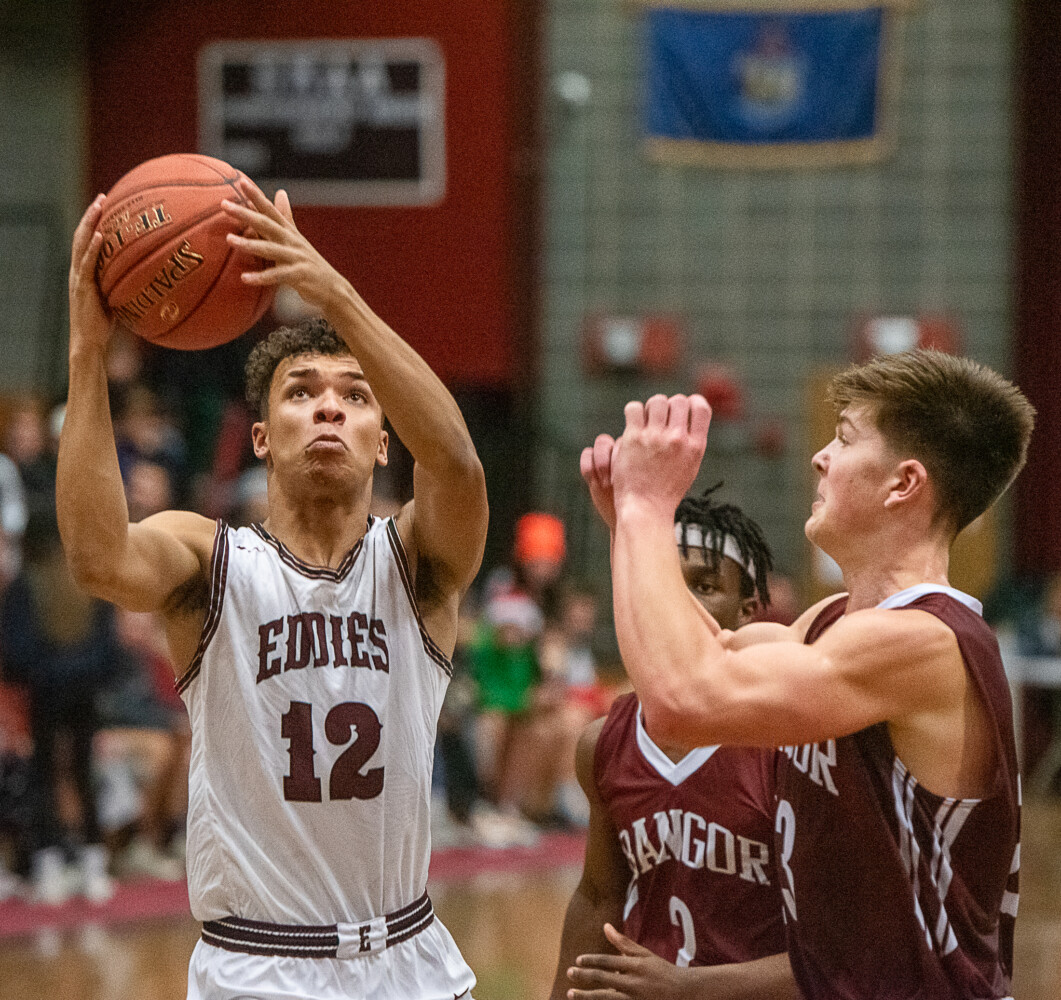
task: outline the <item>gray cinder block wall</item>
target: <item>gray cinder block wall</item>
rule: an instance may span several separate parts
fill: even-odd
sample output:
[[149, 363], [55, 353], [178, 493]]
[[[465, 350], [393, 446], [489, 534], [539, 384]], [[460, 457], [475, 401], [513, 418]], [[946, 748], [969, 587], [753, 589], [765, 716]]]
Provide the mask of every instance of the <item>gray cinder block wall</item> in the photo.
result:
[[[641, 153], [641, 17], [636, 4], [609, 0], [551, 0], [546, 36], [548, 153], [540, 417], [544, 447], [537, 471], [540, 504], [565, 512], [572, 522], [576, 553], [590, 573], [607, 571], [603, 532], [590, 528], [571, 459], [599, 431], [619, 431], [625, 399], [692, 389], [689, 373], [698, 361], [723, 361], [741, 373], [751, 413], [780, 417], [788, 429], [788, 447], [780, 458], [762, 458], [741, 448], [738, 434], [722, 433], [710, 445], [700, 484], [726, 479], [726, 494], [761, 520], [786, 572], [798, 576], [806, 553], [801, 528], [808, 509], [810, 445], [804, 427], [806, 377], [818, 367], [847, 362], [853, 314], [947, 312], [960, 322], [967, 354], [1006, 371], [1011, 327], [1011, 203], [1012, 3], [995, 0], [925, 0], [900, 19], [900, 76], [894, 119], [896, 142], [893, 156], [873, 167], [754, 172], [658, 166]], [[620, 313], [672, 311], [684, 316], [689, 332], [684, 372], [668, 380], [587, 379], [577, 360], [582, 316], [593, 311]], [[583, 73], [592, 90], [584, 106], [559, 98], [553, 85], [564, 72]]]

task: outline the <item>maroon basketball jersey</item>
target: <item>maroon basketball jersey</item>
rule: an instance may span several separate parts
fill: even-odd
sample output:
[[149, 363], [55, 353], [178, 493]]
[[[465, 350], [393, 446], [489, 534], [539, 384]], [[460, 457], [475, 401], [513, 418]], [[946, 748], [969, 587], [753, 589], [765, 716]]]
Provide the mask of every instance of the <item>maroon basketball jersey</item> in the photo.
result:
[[[836, 740], [782, 748], [778, 755], [777, 810], [775, 852], [785, 905], [789, 952], [796, 979], [805, 995], [814, 1000], [928, 998], [935, 1000], [985, 1000], [1009, 996], [1019, 862], [1019, 784], [1009, 691], [995, 636], [981, 617], [978, 602], [954, 590], [922, 585], [889, 597], [881, 606], [918, 609], [935, 615], [954, 632], [967, 670], [986, 708], [998, 762], [992, 793], [981, 800], [943, 798], [922, 787], [896, 755], [886, 722]], [[812, 623], [805, 642], [813, 643], [844, 614], [846, 598], [829, 605]]]
[[624, 910], [624, 933], [663, 958], [681, 965], [707, 965], [752, 960], [785, 950], [779, 887], [771, 854], [774, 806], [773, 779], [775, 751], [740, 747], [698, 748], [675, 765], [650, 739], [640, 722], [639, 702], [632, 693], [616, 700], [600, 733], [595, 754], [595, 778], [601, 800], [615, 828], [632, 874]]

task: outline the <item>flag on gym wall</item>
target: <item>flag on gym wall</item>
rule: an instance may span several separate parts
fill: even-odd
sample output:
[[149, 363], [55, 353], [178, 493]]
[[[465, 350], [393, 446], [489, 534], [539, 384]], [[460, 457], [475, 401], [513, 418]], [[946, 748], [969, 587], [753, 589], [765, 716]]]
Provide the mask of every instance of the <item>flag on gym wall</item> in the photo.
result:
[[673, 0], [667, 7], [651, 3], [646, 13], [647, 83], [646, 113], [649, 155], [662, 162], [742, 167], [812, 166], [867, 162], [881, 158], [889, 148], [888, 108], [894, 60], [889, 46], [894, 14], [887, 2], [791, 0], [745, 0], [740, 8], [728, 0]]

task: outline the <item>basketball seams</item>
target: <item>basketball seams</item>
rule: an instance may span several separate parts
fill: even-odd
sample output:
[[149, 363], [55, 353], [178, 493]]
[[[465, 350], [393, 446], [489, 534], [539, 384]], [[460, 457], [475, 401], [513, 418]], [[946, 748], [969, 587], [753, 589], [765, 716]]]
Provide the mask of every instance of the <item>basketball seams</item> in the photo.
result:
[[[190, 160], [214, 172], [221, 181], [210, 180], [196, 181], [182, 180], [178, 182], [157, 183], [145, 188], [136, 188], [120, 196], [119, 205], [136, 194], [145, 194], [151, 191], [169, 191], [187, 188], [199, 189], [204, 188], [230, 188], [234, 197], [242, 206], [247, 204], [246, 196], [237, 186], [242, 176], [238, 170], [235, 177], [227, 177], [211, 163], [205, 162], [209, 157], [200, 159], [190, 154], [174, 154], [182, 159]], [[210, 205], [197, 215], [190, 219], [183, 229], [167, 229], [167, 242], [180, 236], [212, 215], [223, 213], [218, 205]], [[103, 292], [102, 282], [100, 288], [105, 299], [130, 271], [152, 255], [153, 250], [130, 264], [111, 281], [111, 268], [106, 268], [105, 277], [110, 283], [109, 291]], [[108, 220], [108, 216], [104, 216], [100, 222], [100, 229]]]
[[221, 208], [223, 198], [246, 206], [251, 203], [239, 186], [246, 176], [225, 162], [197, 154], [173, 154], [144, 163], [119, 180], [110, 191], [108, 211], [99, 228], [107, 234], [108, 243], [97, 265], [97, 281], [109, 310], [147, 340], [181, 349], [202, 349], [231, 340], [257, 322], [267, 309], [276, 291], [270, 287], [253, 287], [242, 282], [241, 274], [263, 264], [228, 243], [227, 233], [240, 231], [240, 223]]

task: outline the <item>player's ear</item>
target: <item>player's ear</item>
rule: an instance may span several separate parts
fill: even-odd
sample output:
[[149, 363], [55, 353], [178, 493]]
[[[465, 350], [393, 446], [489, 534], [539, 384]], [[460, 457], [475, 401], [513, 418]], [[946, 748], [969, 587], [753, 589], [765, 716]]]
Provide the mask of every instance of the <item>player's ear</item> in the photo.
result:
[[387, 431], [381, 428], [378, 448], [375, 461], [377, 465], [382, 467], [388, 465], [388, 455], [389, 435]]
[[908, 502], [918, 496], [928, 487], [928, 474], [924, 465], [916, 459], [908, 459], [900, 462], [895, 471], [885, 502], [885, 507], [892, 507], [898, 504]]
[[255, 456], [259, 459], [267, 459], [269, 453], [267, 421], [259, 421], [254, 423], [251, 430], [252, 438], [252, 443]]

